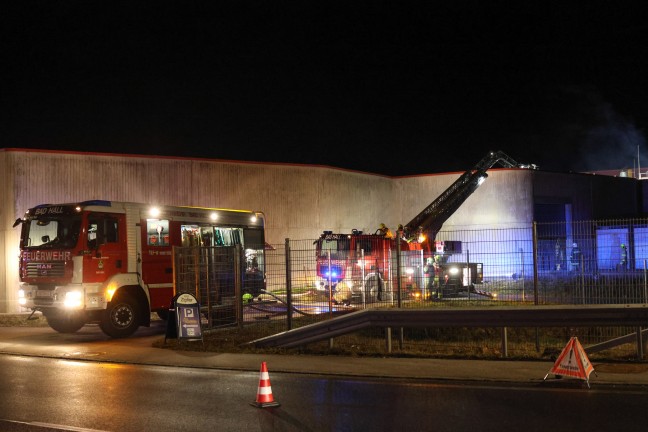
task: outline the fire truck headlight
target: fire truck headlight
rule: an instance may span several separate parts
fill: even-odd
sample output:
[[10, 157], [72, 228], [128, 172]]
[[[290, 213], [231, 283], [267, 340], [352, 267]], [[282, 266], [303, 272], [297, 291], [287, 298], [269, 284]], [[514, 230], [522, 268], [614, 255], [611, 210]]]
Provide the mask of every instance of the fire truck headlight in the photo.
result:
[[409, 267], [405, 269], [405, 273], [409, 275], [412, 275], [414, 273], [414, 269], [410, 267]]
[[83, 304], [83, 296], [81, 291], [69, 291], [65, 293], [64, 306], [67, 308], [80, 308]]
[[456, 267], [452, 267], [449, 269], [449, 273], [453, 275], [457, 275], [459, 273], [459, 269]]
[[21, 290], [18, 290], [18, 301], [19, 305], [25, 305], [27, 301], [27, 300], [25, 296], [25, 292], [23, 289], [19, 289]]

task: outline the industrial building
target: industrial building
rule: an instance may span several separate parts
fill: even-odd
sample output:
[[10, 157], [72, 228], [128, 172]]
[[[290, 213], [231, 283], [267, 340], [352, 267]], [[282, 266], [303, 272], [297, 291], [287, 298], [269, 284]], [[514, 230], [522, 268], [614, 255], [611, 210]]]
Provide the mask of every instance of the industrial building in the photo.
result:
[[[463, 173], [457, 172], [399, 177], [392, 177], [323, 166], [99, 153], [33, 150], [10, 148], [0, 150], [0, 313], [19, 311], [17, 300], [19, 228], [13, 228], [14, 221], [22, 216], [27, 209], [43, 203], [69, 203], [93, 199], [158, 204], [252, 210], [262, 213], [266, 220], [266, 243], [279, 246], [287, 239], [315, 239], [325, 230], [348, 232], [354, 229], [373, 233], [382, 222], [393, 228], [410, 220], [453, 183]], [[541, 169], [493, 168], [488, 171], [488, 180], [444, 223], [444, 229], [473, 227], [496, 228], [527, 226], [534, 222], [587, 220], [642, 217], [646, 212], [642, 181], [631, 177], [580, 173], [547, 172]]]

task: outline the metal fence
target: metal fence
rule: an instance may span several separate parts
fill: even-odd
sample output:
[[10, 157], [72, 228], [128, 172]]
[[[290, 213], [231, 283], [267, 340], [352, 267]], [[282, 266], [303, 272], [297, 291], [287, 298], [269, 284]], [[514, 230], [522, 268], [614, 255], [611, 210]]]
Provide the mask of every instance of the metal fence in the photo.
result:
[[[232, 248], [175, 248], [174, 254], [176, 290], [196, 293], [205, 311], [204, 326], [211, 329], [224, 325], [253, 325], [261, 322], [269, 335], [364, 308], [387, 307], [415, 308], [428, 307], [457, 307], [497, 305], [562, 304], [617, 304], [648, 303], [648, 218], [562, 223], [536, 223], [523, 226], [490, 229], [472, 228], [447, 230], [437, 233], [437, 241], [461, 242], [461, 251], [446, 257], [448, 266], [456, 263], [461, 273], [457, 280], [430, 277], [426, 265], [429, 257], [422, 251], [400, 250], [395, 241], [386, 267], [382, 268], [378, 276], [360, 272], [349, 272], [348, 280], [334, 284], [318, 273], [316, 239], [300, 240], [289, 239], [266, 250], [263, 265], [266, 289], [258, 295], [243, 297], [251, 289], [243, 250]], [[443, 340], [447, 345], [450, 336], [441, 329], [401, 330], [398, 348], [407, 350], [425, 343], [429, 348]], [[502, 349], [499, 330], [484, 329], [482, 340], [469, 340], [460, 332], [452, 332], [457, 352], [466, 349], [498, 352]], [[584, 343], [598, 343], [637, 329], [560, 329], [559, 333], [579, 333]], [[515, 351], [515, 347], [533, 345], [538, 349], [537, 335], [529, 341], [529, 330], [508, 331], [508, 349]], [[340, 299], [339, 293], [342, 283], [361, 288], [362, 295]], [[377, 328], [370, 337], [375, 339], [376, 349], [384, 349], [384, 332]], [[370, 294], [376, 285], [377, 276], [382, 295]], [[476, 280], [469, 275], [477, 267], [482, 276]], [[430, 295], [436, 292], [445, 293], [440, 299]], [[338, 345], [345, 343], [343, 337], [335, 339]], [[454, 283], [454, 289], [447, 290], [449, 283]]]

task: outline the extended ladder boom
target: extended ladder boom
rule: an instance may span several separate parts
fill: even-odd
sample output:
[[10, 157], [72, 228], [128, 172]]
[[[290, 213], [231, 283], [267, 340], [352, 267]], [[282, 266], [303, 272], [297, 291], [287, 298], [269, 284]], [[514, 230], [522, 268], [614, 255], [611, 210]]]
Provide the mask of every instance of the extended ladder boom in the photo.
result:
[[535, 165], [520, 164], [502, 151], [496, 151], [488, 154], [471, 169], [465, 172], [449, 187], [404, 227], [404, 231], [409, 236], [422, 232], [426, 233], [430, 241], [433, 241], [443, 224], [465, 201], [487, 177], [486, 171], [498, 163], [507, 168], [518, 168], [537, 169]]

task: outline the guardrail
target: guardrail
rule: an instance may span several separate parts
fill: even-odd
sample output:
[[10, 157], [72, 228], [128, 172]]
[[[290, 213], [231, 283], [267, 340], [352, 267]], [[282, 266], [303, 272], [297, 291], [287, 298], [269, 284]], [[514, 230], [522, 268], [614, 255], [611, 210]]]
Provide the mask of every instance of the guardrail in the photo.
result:
[[488, 307], [445, 310], [415, 309], [370, 309], [339, 316], [326, 321], [305, 326], [249, 342], [248, 344], [257, 348], [270, 347], [293, 348], [354, 332], [369, 327], [395, 328], [404, 327], [453, 327], [502, 328], [502, 346], [506, 346], [506, 327], [582, 327], [586, 326], [619, 327], [632, 326], [637, 327], [637, 350], [639, 358], [643, 358], [643, 343], [641, 335], [641, 327], [648, 326], [648, 304], [633, 304], [628, 305], [543, 306], [525, 307]]

